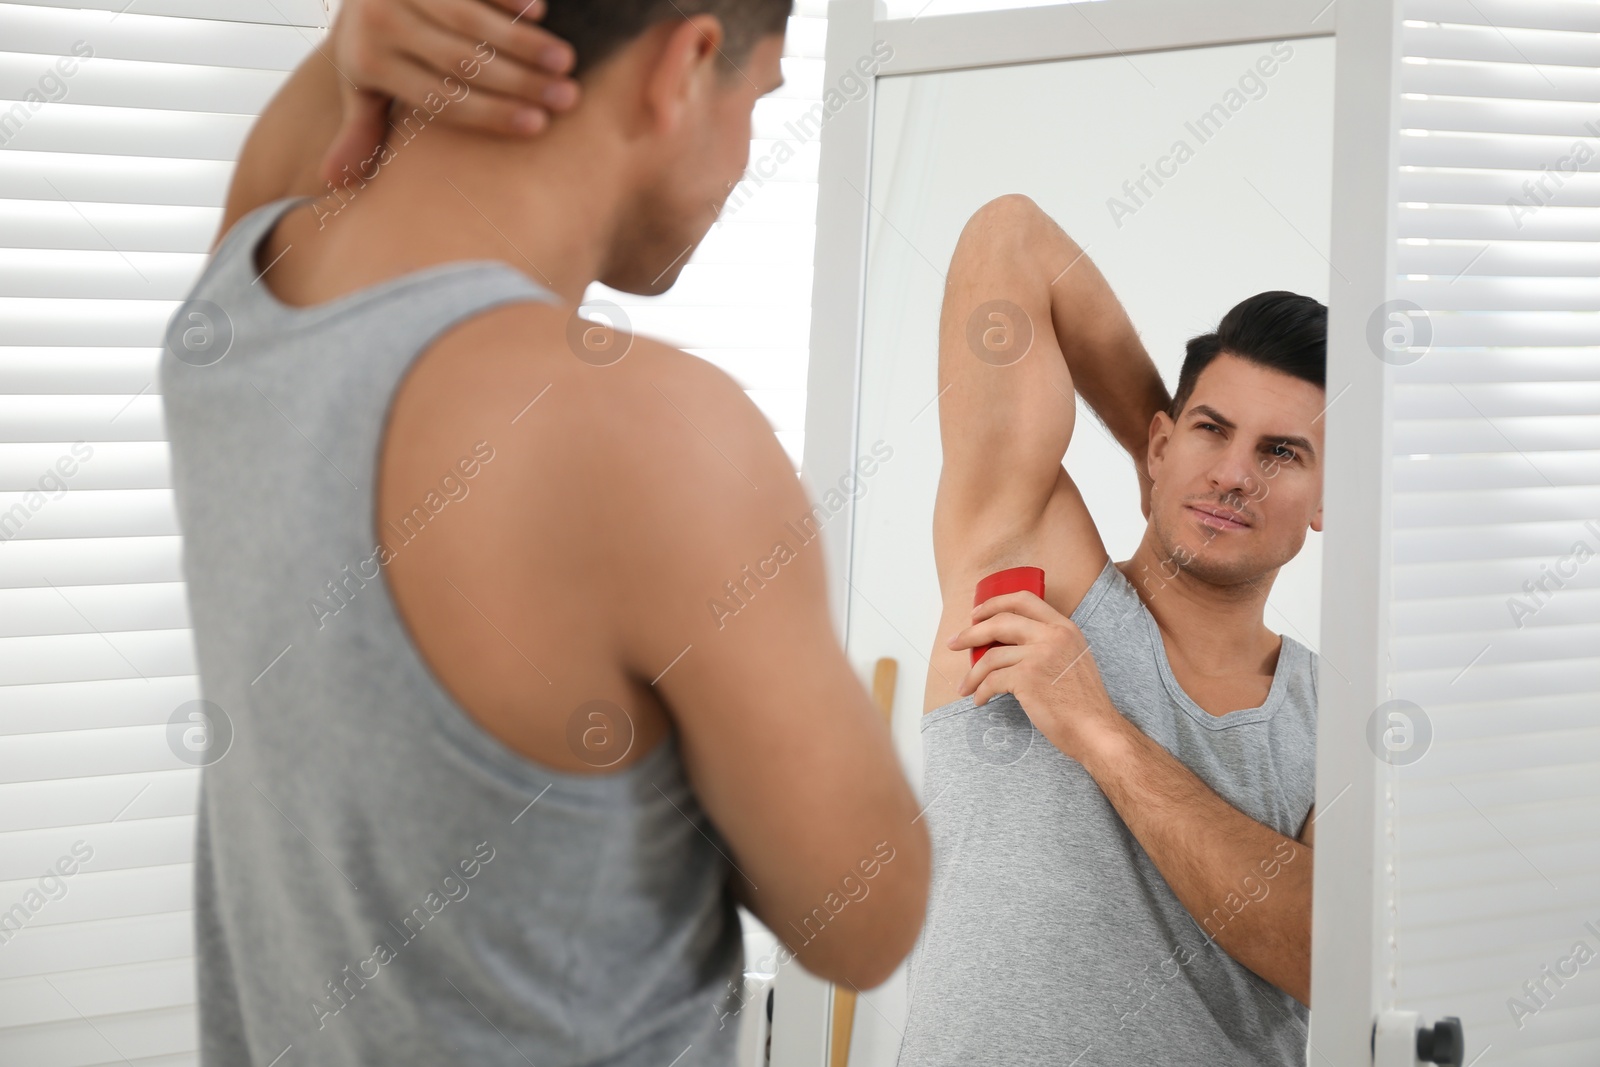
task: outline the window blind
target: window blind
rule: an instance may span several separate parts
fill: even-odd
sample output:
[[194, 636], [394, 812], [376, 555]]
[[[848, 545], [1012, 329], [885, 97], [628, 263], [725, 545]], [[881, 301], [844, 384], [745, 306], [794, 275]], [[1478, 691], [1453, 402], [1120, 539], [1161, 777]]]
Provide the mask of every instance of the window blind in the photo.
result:
[[[190, 901], [197, 771], [173, 754], [166, 725], [174, 708], [199, 696], [156, 371], [164, 325], [203, 268], [238, 151], [255, 116], [323, 32], [328, 16], [317, 0], [35, 0], [0, 4], [0, 1063], [48, 1067], [133, 1063], [143, 1067], [177, 1067], [197, 1062]], [[801, 455], [816, 168], [816, 133], [803, 117], [821, 95], [825, 3], [801, 0], [789, 22], [782, 90], [757, 104], [749, 172], [670, 293], [646, 301], [595, 286], [589, 298], [624, 304], [633, 329], [659, 336], [725, 367], [768, 416], [798, 470]], [[747, 914], [752, 960], [765, 933]]]
[[197, 770], [181, 762], [167, 745], [167, 719], [175, 707], [198, 696], [155, 373], [162, 328], [204, 264], [235, 157], [252, 119], [317, 36], [325, 13], [315, 0], [144, 0], [0, 5], [0, 415], [0, 906], [0, 1022], [0, 1062], [48, 1067], [130, 1062], [153, 1067], [195, 1062], [190, 884]]
[[1391, 695], [1402, 749], [1387, 768], [1385, 1005], [1464, 1020], [1468, 1060], [1534, 1067], [1600, 1062], [1600, 5], [1582, 0], [1405, 0], [1402, 38], [1396, 299], [1373, 328], [1395, 331], [1377, 351], [1394, 366]]

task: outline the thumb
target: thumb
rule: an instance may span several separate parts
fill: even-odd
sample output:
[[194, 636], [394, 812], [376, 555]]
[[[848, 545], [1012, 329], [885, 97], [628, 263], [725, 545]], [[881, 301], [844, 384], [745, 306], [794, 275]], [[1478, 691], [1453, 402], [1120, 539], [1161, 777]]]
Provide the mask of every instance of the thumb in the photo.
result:
[[382, 94], [345, 85], [342, 91], [343, 122], [332, 140], [320, 164], [319, 178], [327, 183], [336, 185], [345, 166], [359, 174], [362, 164], [371, 159], [387, 138], [387, 119], [391, 98]]

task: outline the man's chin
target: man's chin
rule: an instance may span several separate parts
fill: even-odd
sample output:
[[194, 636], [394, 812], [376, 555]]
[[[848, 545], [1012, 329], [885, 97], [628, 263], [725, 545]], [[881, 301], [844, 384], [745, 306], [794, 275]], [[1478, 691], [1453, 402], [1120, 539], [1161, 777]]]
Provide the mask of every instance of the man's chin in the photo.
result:
[[1254, 582], [1266, 570], [1254, 553], [1246, 553], [1236, 549], [1224, 551], [1210, 541], [1194, 545], [1175, 545], [1170, 547], [1167, 557], [1176, 563], [1179, 569], [1197, 579], [1216, 586], [1229, 586]]

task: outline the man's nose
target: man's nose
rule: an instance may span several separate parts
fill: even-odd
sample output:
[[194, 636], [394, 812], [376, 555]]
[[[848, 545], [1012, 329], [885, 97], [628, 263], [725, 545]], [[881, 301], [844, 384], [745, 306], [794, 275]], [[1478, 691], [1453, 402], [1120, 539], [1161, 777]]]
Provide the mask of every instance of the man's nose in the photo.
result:
[[1221, 494], [1236, 495], [1252, 501], [1264, 496], [1267, 488], [1264, 473], [1256, 459], [1254, 449], [1241, 443], [1230, 447], [1218, 456], [1209, 473], [1212, 486]]

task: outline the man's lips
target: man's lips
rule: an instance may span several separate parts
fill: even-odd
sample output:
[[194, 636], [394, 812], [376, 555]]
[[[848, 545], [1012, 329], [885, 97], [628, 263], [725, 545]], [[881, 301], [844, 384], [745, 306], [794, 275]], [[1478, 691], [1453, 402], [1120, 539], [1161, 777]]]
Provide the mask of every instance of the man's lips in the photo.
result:
[[1222, 507], [1212, 506], [1185, 505], [1202, 524], [1215, 529], [1224, 530], [1237, 530], [1248, 529], [1250, 524], [1242, 519], [1237, 512]]

